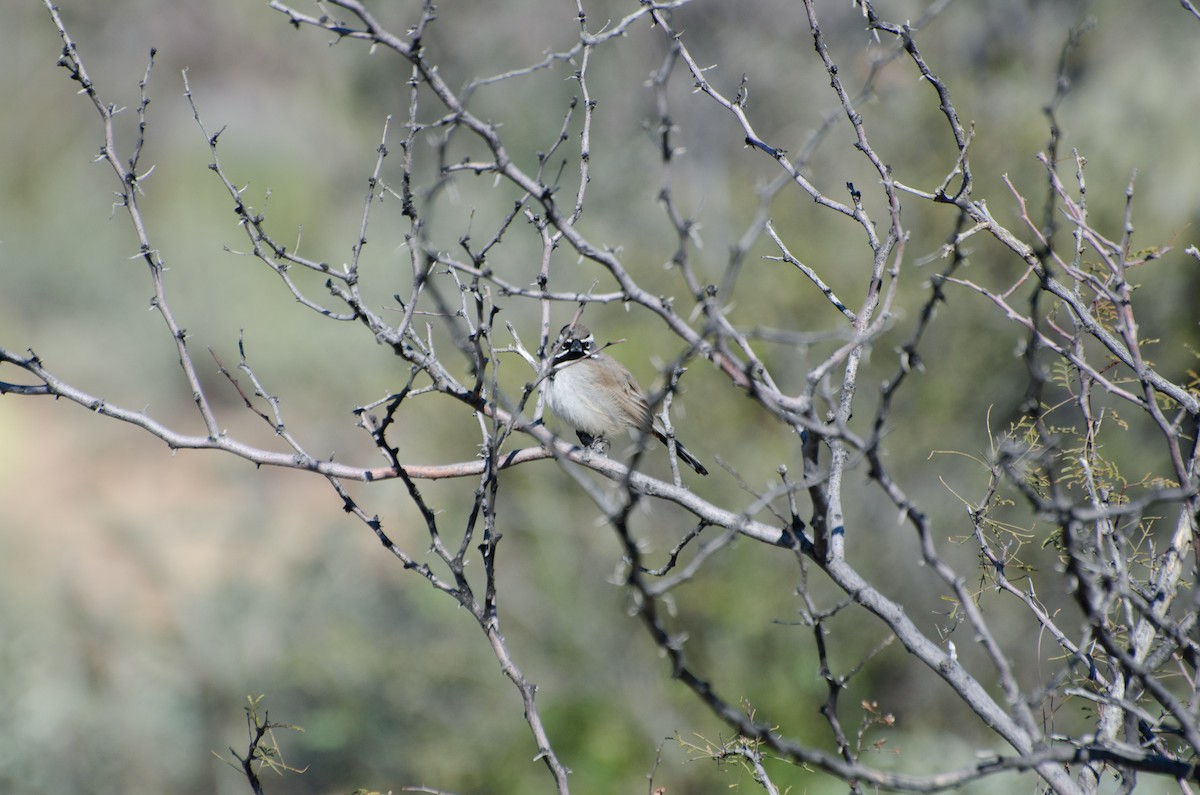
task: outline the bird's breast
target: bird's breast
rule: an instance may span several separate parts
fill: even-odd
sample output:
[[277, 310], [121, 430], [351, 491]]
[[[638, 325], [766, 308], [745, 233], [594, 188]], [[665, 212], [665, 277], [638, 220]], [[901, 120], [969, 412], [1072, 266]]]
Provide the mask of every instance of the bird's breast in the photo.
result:
[[594, 375], [593, 369], [584, 364], [566, 366], [556, 373], [550, 380], [546, 395], [549, 406], [556, 416], [575, 429], [594, 436], [610, 436], [628, 425], [628, 421], [622, 421], [619, 405], [610, 398], [606, 398], [607, 391]]

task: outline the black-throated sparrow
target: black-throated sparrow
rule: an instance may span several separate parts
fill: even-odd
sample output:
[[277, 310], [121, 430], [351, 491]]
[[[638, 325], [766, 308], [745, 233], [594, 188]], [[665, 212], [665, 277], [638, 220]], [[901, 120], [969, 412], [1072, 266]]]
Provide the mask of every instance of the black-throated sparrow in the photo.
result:
[[[546, 396], [550, 409], [562, 420], [575, 429], [581, 442], [588, 447], [623, 430], [650, 434], [669, 447], [669, 441], [650, 410], [645, 395], [628, 369], [611, 357], [596, 348], [594, 337], [584, 325], [564, 325], [557, 341]], [[709, 471], [676, 440], [675, 448], [680, 459], [702, 476]]]

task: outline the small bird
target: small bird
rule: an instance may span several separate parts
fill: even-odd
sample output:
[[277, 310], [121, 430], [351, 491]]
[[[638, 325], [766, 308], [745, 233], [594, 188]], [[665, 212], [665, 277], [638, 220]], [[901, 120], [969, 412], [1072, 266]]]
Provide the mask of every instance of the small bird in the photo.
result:
[[[569, 324], [560, 331], [546, 393], [549, 408], [562, 420], [574, 428], [581, 442], [588, 447], [623, 430], [650, 434], [669, 447], [668, 439], [649, 408], [646, 397], [628, 369], [610, 356], [597, 349], [592, 333], [583, 325]], [[708, 470], [676, 440], [675, 448], [680, 459], [700, 475], [708, 475]]]

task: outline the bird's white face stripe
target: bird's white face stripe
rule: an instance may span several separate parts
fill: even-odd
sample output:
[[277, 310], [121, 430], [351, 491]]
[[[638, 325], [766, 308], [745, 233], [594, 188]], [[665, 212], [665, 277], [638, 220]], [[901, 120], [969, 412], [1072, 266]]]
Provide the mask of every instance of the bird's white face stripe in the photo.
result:
[[557, 345], [558, 351], [554, 357], [555, 366], [578, 360], [588, 356], [595, 351], [595, 339], [591, 332], [584, 326], [578, 325], [573, 328], [569, 324], [561, 329]]

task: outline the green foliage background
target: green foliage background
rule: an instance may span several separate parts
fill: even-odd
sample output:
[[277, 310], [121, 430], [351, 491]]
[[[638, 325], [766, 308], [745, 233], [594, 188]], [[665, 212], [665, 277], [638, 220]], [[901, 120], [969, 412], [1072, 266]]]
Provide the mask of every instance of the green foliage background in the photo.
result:
[[[244, 696], [264, 692], [271, 717], [306, 729], [279, 735], [288, 762], [308, 772], [267, 784], [269, 791], [329, 793], [424, 784], [466, 794], [549, 791], [513, 691], [471, 619], [402, 568], [313, 479], [200, 452], [174, 455], [141, 433], [47, 401], [4, 398], [0, 411], [0, 791], [28, 793], [224, 793], [245, 791], [245, 782], [208, 752], [244, 747]], [[182, 93], [184, 68], [209, 129], [222, 128], [222, 160], [282, 238], [334, 264], [348, 260], [385, 115], [405, 118], [407, 68], [391, 55], [292, 28], [264, 3], [62, 0], [62, 12], [104, 97], [133, 109], [150, 48], [156, 46], [144, 201], [154, 240], [168, 262], [167, 289], [194, 346], [235, 364], [238, 337], [309, 450], [358, 463], [375, 459], [350, 410], [402, 385], [395, 361], [356, 326], [328, 324], [289, 299], [272, 274], [227, 250], [247, 247]], [[1192, 242], [1200, 200], [1194, 114], [1200, 105], [1200, 24], [1172, 3], [1041, 2], [952, 3], [918, 40], [928, 62], [949, 84], [962, 119], [975, 122], [976, 195], [1015, 228], [1018, 210], [1004, 176], [1038, 208], [1045, 192], [1041, 152], [1059, 52], [1069, 28], [1096, 19], [1071, 61], [1072, 90], [1058, 113], [1066, 144], [1087, 156], [1092, 220], [1117, 231], [1131, 173], [1137, 169], [1136, 237], [1145, 246]], [[87, 391], [198, 432], [171, 341], [147, 303], [151, 292], [105, 165], [89, 163], [101, 140], [94, 111], [54, 63], [61, 45], [41, 3], [19, 0], [0, 12], [0, 345], [34, 348], [51, 370]], [[581, 493], [545, 461], [504, 475], [500, 567], [504, 635], [538, 690], [551, 734], [579, 792], [645, 792], [647, 774], [673, 794], [756, 788], [738, 767], [717, 768], [693, 751], [728, 734], [674, 682], [612, 581], [620, 548]], [[1008, 365], [1023, 335], [974, 296], [959, 292], [943, 308], [923, 351], [926, 369], [897, 407], [888, 452], [946, 539], [964, 535], [962, 506], [949, 490], [977, 491], [987, 474], [937, 450], [985, 456], [989, 435], [1016, 418], [1025, 385]], [[809, 630], [796, 625], [795, 567], [742, 543], [678, 595], [690, 654], [718, 687], [811, 742], [829, 744], [815, 710], [823, 696]], [[677, 244], [655, 199], [662, 185], [647, 76], [664, 58], [662, 35], [644, 24], [597, 52], [588, 76], [597, 105], [585, 233], [620, 249], [639, 281], [666, 294], [684, 294], [667, 264]], [[782, 0], [700, 0], [675, 17], [729, 95], [748, 74], [751, 117], [770, 143], [795, 151], [835, 106], [798, 5]], [[695, 265], [715, 282], [756, 212], [756, 189], [776, 175], [774, 162], [746, 148], [734, 123], [677, 77], [671, 91], [684, 159], [672, 182], [677, 201], [701, 223]], [[543, 0], [497, 3], [446, 1], [425, 45], [451, 85], [525, 66], [572, 44], [578, 29], [573, 4]], [[866, 741], [888, 740], [870, 762], [919, 771], [929, 759], [970, 758], [985, 731], [892, 646], [857, 681], [843, 707], [853, 727], [863, 700], [897, 717], [896, 729], [872, 729]], [[719, 456], [761, 488], [796, 446], [697, 362], [686, 377], [677, 419], [681, 436], [707, 461]], [[862, 110], [874, 143], [906, 185], [935, 186], [953, 162], [931, 91], [898, 61]], [[837, 341], [838, 318], [825, 300], [759, 241], [733, 299], [762, 327], [805, 328], [825, 341], [763, 352], [797, 383]], [[929, 626], [950, 610], [921, 569], [907, 533], [874, 492], [864, 489], [848, 521], [850, 555]], [[471, 108], [497, 121], [522, 162], [551, 146], [577, 84], [564, 65], [478, 91]], [[784, 191], [770, 213], [786, 242], [852, 305], [861, 290], [867, 252], [852, 225], [829, 221], [804, 194]], [[1144, 273], [1143, 337], [1169, 339], [1158, 366], [1170, 374], [1192, 367], [1200, 280], [1194, 264], [1175, 254]], [[515, 196], [489, 177], [465, 178], [438, 200], [434, 235], [448, 251], [465, 232], [486, 238]], [[589, 323], [607, 338], [629, 337], [618, 353], [645, 383], [679, 348], [638, 313], [616, 306], [589, 309]], [[432, 463], [471, 459], [475, 443], [461, 416], [432, 413], [403, 426], [404, 459]], [[366, 261], [382, 300], [408, 283], [398, 201], [376, 207]], [[811, 178], [831, 195], [851, 180], [873, 201], [873, 180], [841, 121], [808, 166]], [[355, 488], [400, 545], [417, 554], [428, 542], [398, 483]], [[847, 1], [820, 4], [848, 86], [866, 77], [862, 21]], [[540, 250], [536, 232], [519, 221], [488, 264], [515, 283], [530, 282]], [[230, 432], [267, 446], [273, 441], [217, 375], [215, 362], [204, 375]], [[839, 616], [835, 663], [847, 668], [884, 637], [860, 612]], [[689, 524], [676, 510], [650, 505], [637, 518], [648, 549], [661, 557]], [[950, 229], [924, 207], [911, 218], [910, 262], [936, 250]], [[914, 317], [902, 314], [867, 364], [866, 383], [890, 373]], [[1013, 265], [980, 239], [967, 276], [985, 284], [1010, 284]], [[469, 505], [464, 482], [421, 486], [452, 528]], [[1130, 434], [1112, 441], [1134, 480], [1161, 467]], [[555, 288], [586, 289], [599, 275], [560, 250]], [[695, 487], [732, 506], [749, 503], [730, 476], [720, 474]], [[798, 792], [843, 791], [820, 776], [776, 770]], [[531, 340], [537, 324], [532, 306], [508, 301], [503, 314]], [[381, 17], [400, 32], [414, 19], [413, 3], [377, 3]], [[629, 13], [635, 2], [584, 3], [593, 23]], [[920, 17], [925, 3], [877, 3], [889, 18]], [[517, 360], [501, 362], [505, 384], [519, 386], [528, 373]], [[926, 286], [910, 277], [904, 304], [915, 308]], [[1031, 563], [1053, 573], [1053, 558], [1034, 551]]]

